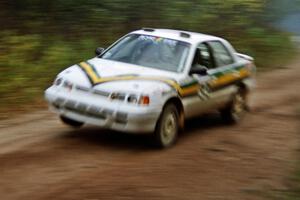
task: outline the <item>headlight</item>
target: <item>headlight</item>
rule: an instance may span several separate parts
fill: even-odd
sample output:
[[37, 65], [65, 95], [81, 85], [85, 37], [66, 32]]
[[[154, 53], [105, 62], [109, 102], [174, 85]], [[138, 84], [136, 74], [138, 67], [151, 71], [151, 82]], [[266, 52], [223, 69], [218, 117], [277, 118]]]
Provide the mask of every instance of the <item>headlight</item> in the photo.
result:
[[53, 85], [59, 86], [62, 82], [64, 80], [61, 78], [56, 78], [54, 82], [53, 81]]
[[144, 105], [149, 105], [150, 103], [150, 98], [151, 97], [147, 96], [142, 95], [138, 97], [139, 96], [133, 95], [129, 95], [127, 99], [127, 102], [130, 103]]
[[121, 100], [121, 101], [125, 100], [126, 94], [122, 93], [112, 93], [109, 98], [112, 100]]
[[112, 100], [126, 101], [125, 100], [125, 98], [127, 102], [131, 104], [132, 104], [149, 105], [150, 103], [150, 97], [148, 96], [142, 95], [140, 96], [133, 94], [126, 95], [125, 93], [111, 93], [110, 97], [108, 97]]

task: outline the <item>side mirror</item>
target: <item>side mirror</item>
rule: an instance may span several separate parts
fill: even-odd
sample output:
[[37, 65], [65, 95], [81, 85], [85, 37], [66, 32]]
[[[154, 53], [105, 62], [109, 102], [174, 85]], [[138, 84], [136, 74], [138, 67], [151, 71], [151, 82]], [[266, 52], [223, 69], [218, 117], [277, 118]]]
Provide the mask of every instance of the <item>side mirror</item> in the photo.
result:
[[99, 56], [103, 53], [104, 49], [105, 48], [99, 47], [97, 47], [95, 51], [96, 56]]
[[191, 75], [194, 74], [202, 75], [203, 76], [209, 74], [207, 73], [208, 69], [208, 68], [204, 66], [198, 66], [200, 65], [193, 67], [192, 67], [189, 74]]

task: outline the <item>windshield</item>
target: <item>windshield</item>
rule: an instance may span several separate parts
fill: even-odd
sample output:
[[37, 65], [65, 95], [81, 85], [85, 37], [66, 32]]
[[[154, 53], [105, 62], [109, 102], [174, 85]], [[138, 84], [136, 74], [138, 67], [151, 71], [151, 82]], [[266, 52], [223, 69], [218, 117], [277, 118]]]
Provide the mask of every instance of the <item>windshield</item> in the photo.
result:
[[190, 46], [190, 44], [185, 42], [160, 37], [145, 35], [136, 34], [132, 34], [127, 36], [107, 51], [101, 56], [103, 59], [107, 59], [117, 61], [138, 65], [153, 68], [175, 72], [180, 72], [183, 70]]

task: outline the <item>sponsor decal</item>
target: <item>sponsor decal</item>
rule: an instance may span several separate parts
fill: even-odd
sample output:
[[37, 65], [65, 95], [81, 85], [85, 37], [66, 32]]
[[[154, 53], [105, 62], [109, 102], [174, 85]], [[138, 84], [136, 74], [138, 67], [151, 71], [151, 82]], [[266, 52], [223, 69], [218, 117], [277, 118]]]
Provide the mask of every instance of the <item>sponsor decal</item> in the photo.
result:
[[203, 89], [199, 90], [198, 95], [200, 98], [200, 99], [204, 101], [204, 100], [208, 100], [210, 97], [210, 89], [206, 83], [202, 88]]

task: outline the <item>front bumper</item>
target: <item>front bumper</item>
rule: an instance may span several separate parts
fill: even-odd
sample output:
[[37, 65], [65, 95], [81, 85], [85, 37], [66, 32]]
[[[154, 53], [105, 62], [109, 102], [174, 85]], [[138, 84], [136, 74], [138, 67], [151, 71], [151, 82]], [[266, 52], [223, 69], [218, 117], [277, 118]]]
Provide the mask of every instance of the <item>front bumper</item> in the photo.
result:
[[54, 86], [52, 86], [45, 91], [45, 98], [48, 102], [51, 110], [58, 114], [83, 123], [95, 125], [105, 128], [124, 132], [135, 133], [146, 133], [153, 132], [154, 130], [161, 111], [160, 109], [156, 109], [146, 106], [131, 105], [125, 102], [113, 101], [109, 100], [108, 98], [90, 93], [81, 93], [77, 91], [71, 91], [67, 89]]

